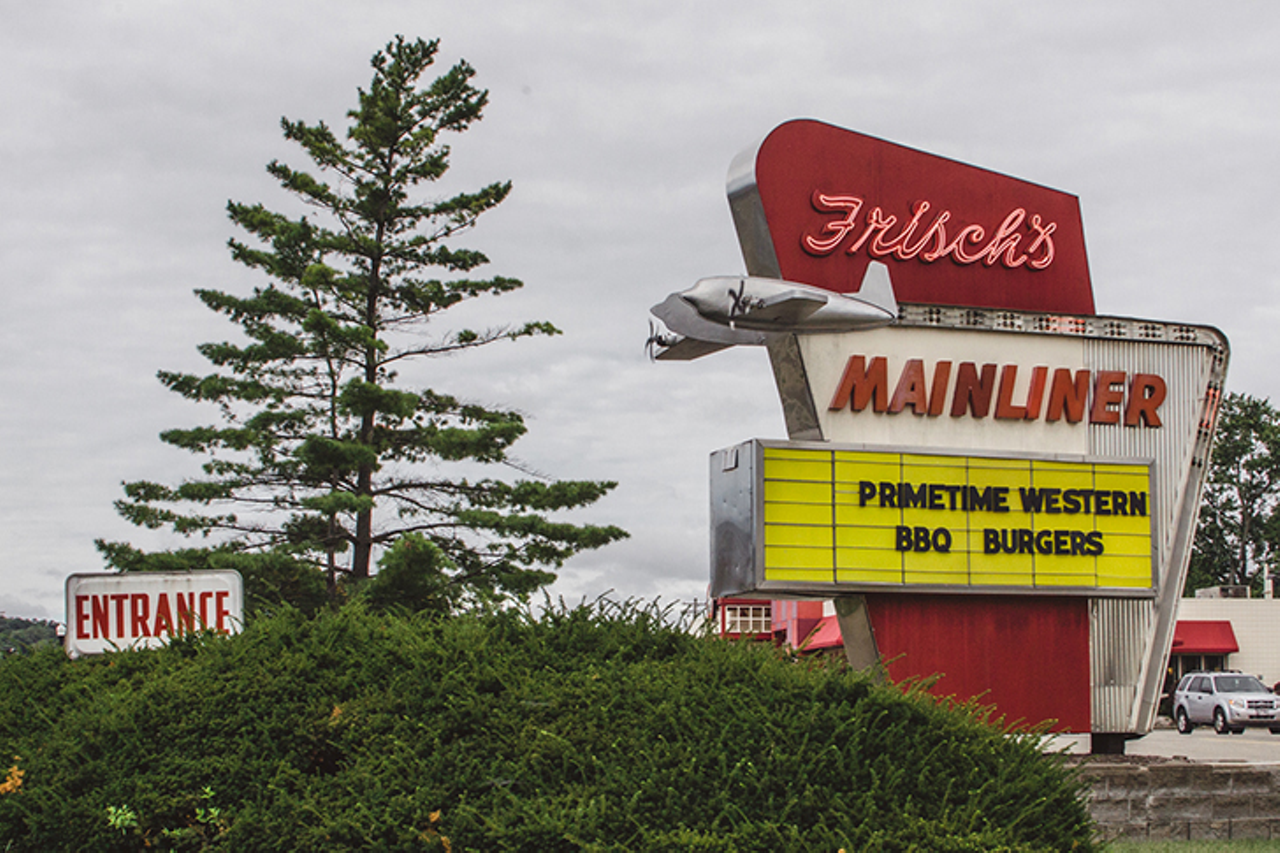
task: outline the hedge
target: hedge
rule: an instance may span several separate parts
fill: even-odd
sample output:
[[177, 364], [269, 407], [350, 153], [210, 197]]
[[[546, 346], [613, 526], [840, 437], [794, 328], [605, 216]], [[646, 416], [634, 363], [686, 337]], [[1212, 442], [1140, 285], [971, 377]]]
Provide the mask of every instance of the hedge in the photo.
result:
[[7, 781], [0, 785], [0, 850], [478, 850], [549, 851], [1090, 850], [1094, 843], [1079, 781], [1056, 755], [1043, 755], [1035, 734], [1004, 732], [975, 707], [936, 701], [917, 687], [882, 685], [830, 658], [796, 658], [767, 645], [716, 640], [668, 623], [659, 607], [597, 604], [441, 617], [379, 614], [357, 605], [309, 617], [293, 609], [257, 618], [238, 637], [187, 637], [166, 648], [69, 661], [53, 648], [0, 661], [0, 756], [11, 756]]

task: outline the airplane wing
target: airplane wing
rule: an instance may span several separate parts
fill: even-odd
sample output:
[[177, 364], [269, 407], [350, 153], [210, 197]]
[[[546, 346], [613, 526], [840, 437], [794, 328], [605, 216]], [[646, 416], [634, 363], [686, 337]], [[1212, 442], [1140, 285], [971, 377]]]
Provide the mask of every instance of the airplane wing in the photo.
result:
[[682, 361], [695, 359], [728, 348], [730, 344], [715, 343], [702, 341], [687, 337], [679, 337], [675, 342], [669, 345], [657, 344], [660, 348], [653, 357], [656, 360], [677, 360]]
[[828, 299], [825, 295], [796, 289], [792, 289], [763, 299], [763, 305], [746, 310], [740, 316], [754, 323], [769, 323], [785, 327], [797, 326], [827, 303]]

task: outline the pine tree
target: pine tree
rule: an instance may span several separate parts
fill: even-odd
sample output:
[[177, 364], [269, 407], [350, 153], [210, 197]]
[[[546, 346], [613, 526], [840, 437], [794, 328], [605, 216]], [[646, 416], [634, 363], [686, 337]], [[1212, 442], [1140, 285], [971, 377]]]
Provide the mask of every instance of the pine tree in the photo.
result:
[[[447, 602], [525, 594], [555, 578], [551, 571], [571, 555], [626, 536], [618, 527], [567, 524], [553, 515], [593, 503], [617, 484], [606, 482], [450, 477], [450, 463], [507, 464], [509, 447], [527, 431], [520, 413], [469, 403], [434, 389], [401, 390], [396, 372], [409, 362], [559, 330], [544, 322], [480, 330], [434, 331], [436, 315], [465, 301], [514, 291], [522, 283], [509, 277], [469, 278], [488, 259], [478, 251], [457, 247], [453, 240], [509, 195], [509, 181], [439, 200], [420, 199], [421, 189], [444, 176], [451, 156], [443, 135], [463, 131], [480, 118], [489, 94], [472, 86], [473, 69], [462, 61], [423, 87], [418, 82], [437, 54], [437, 42], [397, 38], [372, 57], [374, 75], [368, 92], [361, 89], [343, 142], [328, 126], [281, 119], [284, 136], [307, 152], [316, 175], [273, 160], [266, 169], [284, 188], [315, 210], [321, 221], [290, 217], [255, 204], [228, 203], [229, 217], [257, 242], [229, 241], [233, 259], [268, 276], [271, 282], [245, 297], [214, 290], [195, 291], [204, 304], [240, 327], [244, 342], [205, 343], [198, 348], [215, 370], [204, 376], [160, 371], [161, 383], [190, 400], [218, 406], [221, 425], [164, 431], [162, 441], [206, 457], [203, 477], [172, 487], [144, 481], [126, 483], [116, 510], [134, 524], [188, 534], [231, 534], [217, 549], [286, 551], [325, 569], [332, 592], [336, 575], [367, 578], [376, 551], [390, 548], [399, 574], [413, 566]], [[110, 565], [137, 568], [140, 553], [126, 544], [98, 542]]]

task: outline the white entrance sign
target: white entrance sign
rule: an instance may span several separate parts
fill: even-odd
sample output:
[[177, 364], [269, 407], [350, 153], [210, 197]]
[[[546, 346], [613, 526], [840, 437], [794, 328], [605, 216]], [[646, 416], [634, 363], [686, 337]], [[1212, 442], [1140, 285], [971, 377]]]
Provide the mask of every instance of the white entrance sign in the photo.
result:
[[207, 629], [222, 634], [239, 633], [243, 623], [243, 583], [238, 571], [140, 572], [114, 574], [78, 574], [68, 577], [66, 583], [66, 626], [65, 649], [70, 657], [133, 648], [148, 648], [164, 645], [173, 637]]

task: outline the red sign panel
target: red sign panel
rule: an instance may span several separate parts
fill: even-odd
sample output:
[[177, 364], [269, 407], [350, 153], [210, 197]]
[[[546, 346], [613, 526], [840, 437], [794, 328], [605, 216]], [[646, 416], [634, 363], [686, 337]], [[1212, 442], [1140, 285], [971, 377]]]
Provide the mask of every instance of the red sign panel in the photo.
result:
[[759, 145], [754, 166], [755, 183], [781, 278], [844, 293], [856, 291], [871, 259], [887, 263], [898, 301], [1090, 315], [1094, 307], [1078, 199], [1073, 195], [815, 121], [798, 119], [779, 126]]
[[1057, 720], [1052, 730], [1083, 733], [1091, 731], [1088, 605], [1083, 598], [1055, 597], [973, 597], [937, 595], [869, 594], [866, 598], [877, 647], [892, 680], [941, 676], [931, 690], [937, 695], [952, 695], [962, 700], [975, 696], [982, 705], [995, 705], [1007, 724], [1019, 721], [1029, 726], [1049, 719]]

